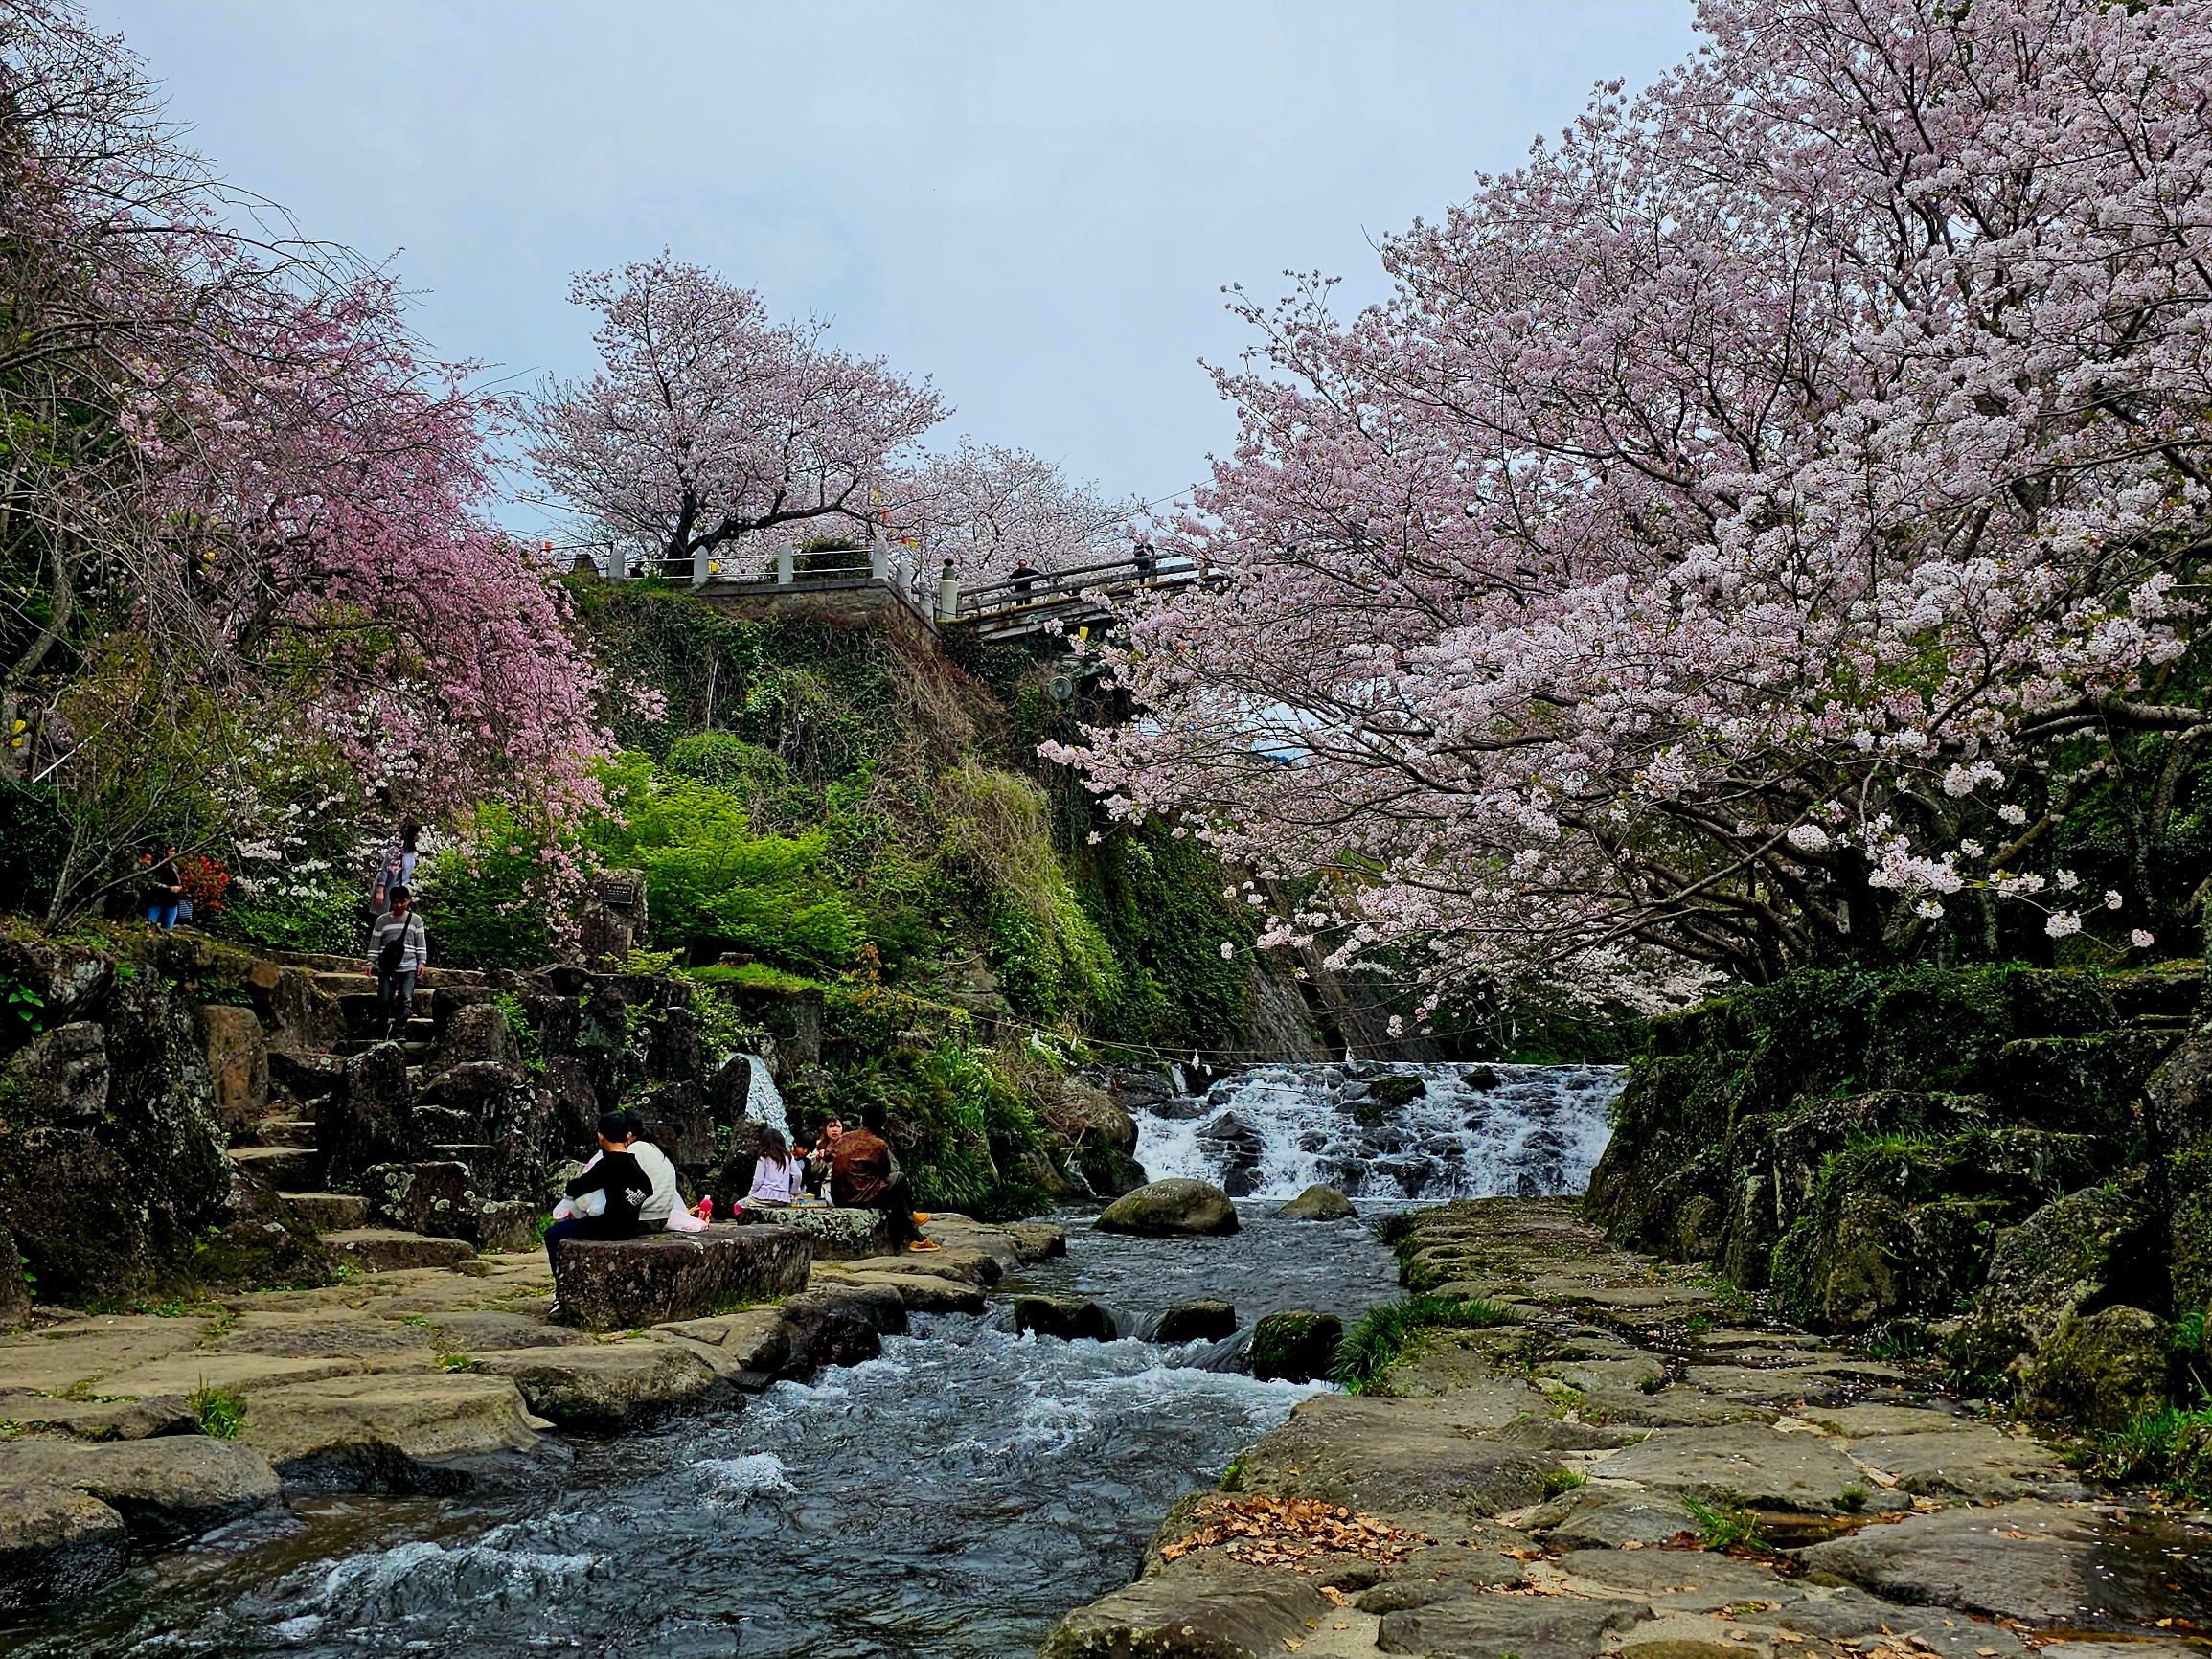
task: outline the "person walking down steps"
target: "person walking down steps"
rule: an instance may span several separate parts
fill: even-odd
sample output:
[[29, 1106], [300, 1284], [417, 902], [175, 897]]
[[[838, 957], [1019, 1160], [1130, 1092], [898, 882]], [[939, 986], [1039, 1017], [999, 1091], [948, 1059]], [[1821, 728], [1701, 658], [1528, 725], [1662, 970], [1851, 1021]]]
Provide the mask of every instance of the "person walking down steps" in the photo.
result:
[[401, 818], [393, 840], [381, 855], [370, 900], [373, 914], [379, 919], [390, 912], [395, 893], [411, 888], [419, 854], [418, 848], [421, 826], [414, 818]]
[[411, 1016], [417, 974], [426, 963], [426, 930], [422, 916], [413, 913], [411, 890], [399, 884], [389, 891], [390, 910], [376, 919], [368, 946], [369, 970], [376, 977], [378, 991], [378, 1017], [387, 1038], [404, 1038]]

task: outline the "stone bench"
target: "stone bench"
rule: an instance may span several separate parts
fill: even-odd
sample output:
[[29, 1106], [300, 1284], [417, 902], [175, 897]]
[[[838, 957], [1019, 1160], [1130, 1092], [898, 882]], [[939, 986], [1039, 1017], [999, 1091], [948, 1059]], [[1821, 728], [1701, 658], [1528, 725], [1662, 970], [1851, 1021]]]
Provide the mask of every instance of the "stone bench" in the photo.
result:
[[815, 1241], [804, 1231], [785, 1226], [719, 1223], [699, 1234], [663, 1233], [627, 1240], [566, 1239], [560, 1246], [559, 1289], [563, 1322], [595, 1330], [640, 1328], [706, 1316], [750, 1304], [775, 1300], [806, 1288]]

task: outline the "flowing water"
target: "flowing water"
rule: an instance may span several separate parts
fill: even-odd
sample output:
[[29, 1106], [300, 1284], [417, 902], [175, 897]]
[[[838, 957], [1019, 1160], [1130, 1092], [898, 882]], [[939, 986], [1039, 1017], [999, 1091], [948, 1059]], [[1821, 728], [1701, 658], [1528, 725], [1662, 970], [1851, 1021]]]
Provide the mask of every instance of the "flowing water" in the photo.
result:
[[[1260, 1382], [1229, 1369], [1233, 1345], [1166, 1348], [1139, 1339], [1069, 1343], [1013, 1334], [1006, 1301], [1021, 1289], [1091, 1295], [1116, 1311], [1118, 1329], [1148, 1330], [1165, 1307], [1201, 1295], [1233, 1300], [1244, 1324], [1280, 1307], [1314, 1307], [1349, 1316], [1397, 1294], [1395, 1263], [1364, 1224], [1276, 1221], [1265, 1201], [1243, 1205], [1244, 1231], [1224, 1239], [1129, 1239], [1093, 1232], [1087, 1214], [1065, 1214], [1070, 1254], [1006, 1282], [986, 1316], [918, 1318], [914, 1336], [887, 1341], [883, 1358], [618, 1439], [582, 1443], [560, 1490], [461, 1500], [354, 1498], [304, 1502], [285, 1523], [249, 1525], [153, 1558], [54, 1625], [0, 1637], [13, 1659], [148, 1659], [155, 1655], [603, 1655], [935, 1656], [992, 1659], [1030, 1653], [1060, 1615], [1129, 1579], [1164, 1509], [1287, 1416], [1315, 1386]], [[1552, 1122], [1572, 1148], [1601, 1137], [1608, 1080], [1582, 1088], [1564, 1075], [1550, 1113], [1516, 1105], [1516, 1120]], [[1456, 1180], [1515, 1184], [1527, 1178], [1526, 1132], [1464, 1144]], [[1266, 1068], [1244, 1085], [1240, 1104], [1273, 1135], [1284, 1068]], [[1148, 1118], [1138, 1154], [1163, 1175], [1177, 1135], [1195, 1120]], [[1263, 1162], [1269, 1191], [1294, 1192], [1310, 1169], [1306, 1150]], [[1314, 1080], [1323, 1102], [1343, 1077]], [[1581, 1150], [1558, 1168], [1587, 1170]]]
[[1174, 1100], [1135, 1115], [1141, 1128], [1137, 1155], [1152, 1179], [1186, 1176], [1222, 1183], [1234, 1196], [1290, 1196], [1311, 1182], [1326, 1183], [1354, 1197], [1409, 1199], [1539, 1195], [1584, 1191], [1609, 1134], [1605, 1110], [1623, 1086], [1619, 1067], [1353, 1063], [1257, 1066], [1219, 1083], [1205, 1096]]

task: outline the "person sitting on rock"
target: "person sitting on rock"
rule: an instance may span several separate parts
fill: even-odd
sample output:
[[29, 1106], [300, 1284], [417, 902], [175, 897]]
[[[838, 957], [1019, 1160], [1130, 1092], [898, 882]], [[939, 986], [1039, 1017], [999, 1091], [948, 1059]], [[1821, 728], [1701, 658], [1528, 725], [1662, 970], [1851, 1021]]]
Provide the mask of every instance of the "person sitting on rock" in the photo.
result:
[[840, 1119], [832, 1115], [817, 1127], [810, 1148], [806, 1156], [806, 1184], [808, 1191], [829, 1201], [832, 1197], [829, 1188], [829, 1178], [838, 1142], [845, 1130]]
[[744, 1201], [748, 1206], [756, 1204], [786, 1206], [791, 1204], [803, 1189], [803, 1166], [787, 1146], [783, 1133], [772, 1125], [765, 1125], [756, 1132], [756, 1159], [751, 1186]]
[[921, 1233], [906, 1178], [898, 1169], [883, 1132], [888, 1117], [880, 1102], [870, 1102], [862, 1107], [860, 1128], [845, 1132], [834, 1145], [830, 1186], [836, 1205], [848, 1208], [870, 1208], [881, 1211], [893, 1242], [918, 1252], [940, 1248]]
[[672, 1230], [689, 1233], [703, 1230], [707, 1224], [697, 1218], [694, 1208], [684, 1203], [675, 1166], [647, 1129], [640, 1113], [633, 1109], [624, 1112], [628, 1131], [628, 1149], [652, 1183], [652, 1193], [641, 1208], [640, 1222], [649, 1231]]
[[560, 1244], [565, 1239], [618, 1239], [636, 1238], [646, 1231], [639, 1220], [640, 1209], [652, 1193], [652, 1183], [628, 1149], [629, 1124], [626, 1113], [614, 1111], [602, 1114], [597, 1128], [600, 1155], [592, 1165], [566, 1184], [564, 1191], [576, 1213], [554, 1222], [545, 1230], [544, 1240], [555, 1280], [555, 1297], [550, 1312], [557, 1315], [562, 1310], [559, 1298]]

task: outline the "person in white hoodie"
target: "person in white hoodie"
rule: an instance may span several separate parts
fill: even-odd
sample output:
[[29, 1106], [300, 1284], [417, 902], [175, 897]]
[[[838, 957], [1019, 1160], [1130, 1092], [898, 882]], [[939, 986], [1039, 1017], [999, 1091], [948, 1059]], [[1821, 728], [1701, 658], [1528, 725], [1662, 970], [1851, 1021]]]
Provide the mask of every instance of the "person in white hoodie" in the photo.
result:
[[629, 1135], [627, 1149], [653, 1184], [651, 1193], [639, 1208], [639, 1222], [650, 1230], [698, 1231], [705, 1226], [682, 1201], [675, 1167], [659, 1146], [645, 1136], [642, 1117], [633, 1109], [625, 1113]]

